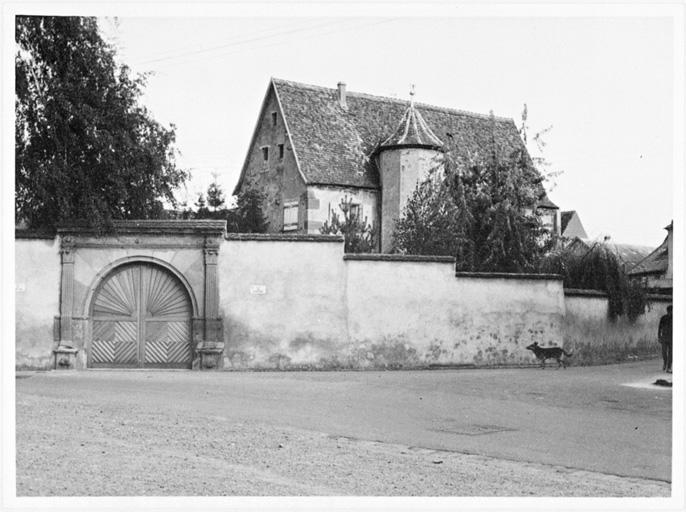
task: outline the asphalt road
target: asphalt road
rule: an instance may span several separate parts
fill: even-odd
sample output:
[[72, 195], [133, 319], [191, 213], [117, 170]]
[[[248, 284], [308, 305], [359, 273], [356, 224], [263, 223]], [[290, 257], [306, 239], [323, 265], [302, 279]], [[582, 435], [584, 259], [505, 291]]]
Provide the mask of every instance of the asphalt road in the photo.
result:
[[[58, 439], [49, 433], [72, 429], [75, 436], [94, 415], [111, 413], [125, 419], [127, 410], [142, 421], [146, 414], [150, 418], [140, 429], [155, 428], [155, 413], [165, 420], [193, 417], [199, 426], [197, 436], [204, 444], [227, 441], [214, 438], [211, 431], [203, 431], [202, 424], [234, 425], [236, 438], [262, 429], [265, 440], [275, 431], [299, 432], [301, 446], [318, 442], [308, 433], [323, 435], [340, 449], [342, 443], [368, 443], [360, 446], [391, 446], [426, 451], [432, 458], [437, 453], [471, 454], [515, 463], [540, 465], [664, 482], [671, 481], [671, 390], [657, 387], [633, 387], [625, 384], [647, 383], [663, 377], [656, 360], [618, 365], [556, 369], [458, 370], [377, 372], [267, 372], [247, 373], [164, 371], [117, 371], [55, 372], [21, 375], [17, 380], [17, 422], [18, 482], [34, 481], [42, 459], [31, 456], [41, 444], [69, 443], [67, 436]], [[34, 420], [50, 406], [45, 404], [58, 404], [52, 420]], [[327, 489], [310, 484], [299, 493], [327, 494]], [[82, 434], [84, 439], [94, 439], [93, 426]], [[365, 492], [366, 487], [349, 487], [347, 492]], [[387, 487], [379, 487], [377, 493], [392, 494]], [[68, 425], [80, 416], [79, 427]], [[76, 450], [89, 448], [83, 441]], [[98, 428], [104, 431], [106, 425], [101, 420]], [[55, 466], [44, 469], [55, 474]], [[137, 433], [130, 433], [133, 444]]]

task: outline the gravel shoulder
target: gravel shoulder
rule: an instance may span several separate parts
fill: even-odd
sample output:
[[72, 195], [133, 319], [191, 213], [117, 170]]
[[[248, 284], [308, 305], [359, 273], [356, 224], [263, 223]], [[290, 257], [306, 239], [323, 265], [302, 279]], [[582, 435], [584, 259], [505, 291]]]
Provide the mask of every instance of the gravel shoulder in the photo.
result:
[[242, 421], [206, 412], [167, 407], [164, 402], [140, 404], [133, 401], [99, 403], [94, 396], [86, 392], [77, 397], [55, 398], [22, 391], [18, 385], [17, 403], [17, 496], [303, 496], [307, 495], [430, 496], [595, 496], [654, 497], [670, 495], [670, 484], [662, 481], [622, 477], [549, 465], [519, 462], [474, 455], [332, 436], [317, 431], [277, 426], [253, 420]]

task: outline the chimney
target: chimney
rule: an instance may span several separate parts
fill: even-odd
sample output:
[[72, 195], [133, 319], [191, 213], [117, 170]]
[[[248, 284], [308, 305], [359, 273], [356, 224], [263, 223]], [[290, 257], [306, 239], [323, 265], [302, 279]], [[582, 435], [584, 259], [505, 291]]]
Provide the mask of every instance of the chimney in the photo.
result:
[[339, 82], [337, 85], [338, 96], [338, 100], [340, 105], [342, 108], [347, 110], [346, 93], [346, 84], [343, 82]]

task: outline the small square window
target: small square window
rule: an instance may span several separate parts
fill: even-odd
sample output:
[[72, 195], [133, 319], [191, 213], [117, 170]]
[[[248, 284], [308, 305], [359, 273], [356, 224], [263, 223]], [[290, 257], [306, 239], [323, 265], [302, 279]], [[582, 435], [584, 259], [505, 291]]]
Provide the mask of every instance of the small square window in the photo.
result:
[[283, 160], [284, 156], [284, 144], [278, 144], [279, 158], [281, 160]]
[[277, 112], [272, 112], [271, 115], [272, 126], [275, 127], [277, 124]]
[[263, 162], [268, 162], [269, 158], [269, 148], [265, 146], [265, 147], [260, 148], [262, 149]]

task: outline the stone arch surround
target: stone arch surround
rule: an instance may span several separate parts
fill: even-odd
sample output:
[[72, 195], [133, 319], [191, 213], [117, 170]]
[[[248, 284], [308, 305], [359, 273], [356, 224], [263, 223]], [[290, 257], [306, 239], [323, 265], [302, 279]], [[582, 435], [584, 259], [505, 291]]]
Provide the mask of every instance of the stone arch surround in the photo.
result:
[[218, 294], [217, 254], [225, 231], [225, 222], [210, 220], [187, 221], [165, 220], [144, 221], [115, 221], [113, 233], [100, 234], [89, 228], [67, 227], [58, 229], [61, 262], [60, 309], [55, 321], [54, 368], [87, 368], [88, 342], [92, 335], [92, 323], [90, 317], [90, 304], [100, 283], [117, 268], [128, 263], [143, 262], [160, 265], [181, 281], [190, 298], [193, 312], [191, 334], [196, 356], [192, 367], [215, 367], [220, 364], [223, 341], [222, 321], [219, 315]]
[[163, 260], [154, 257], [142, 255], [126, 256], [105, 266], [98, 272], [85, 297], [81, 309], [83, 317], [91, 315], [92, 303], [99, 286], [114, 272], [120, 267], [126, 265], [136, 263], [146, 263], [159, 266], [169, 272], [181, 282], [187, 293], [191, 303], [194, 317], [199, 317], [198, 301], [189, 282], [184, 275], [179, 270], [169, 263]]

